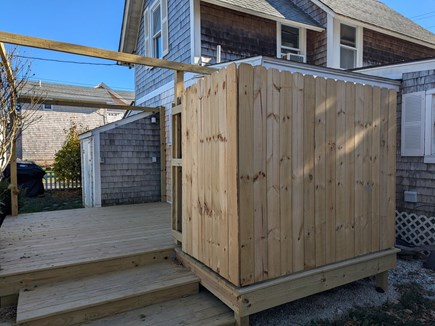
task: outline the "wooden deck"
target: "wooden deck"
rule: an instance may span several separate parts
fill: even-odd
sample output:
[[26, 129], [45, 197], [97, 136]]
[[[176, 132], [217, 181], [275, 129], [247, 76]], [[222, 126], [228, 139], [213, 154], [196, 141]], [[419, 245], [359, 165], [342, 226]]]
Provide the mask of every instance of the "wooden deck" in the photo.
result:
[[[18, 218], [8, 217], [0, 229], [0, 296], [14, 294], [25, 283], [35, 278], [36, 273], [47, 273], [46, 278], [55, 278], [56, 269], [64, 269], [68, 267], [68, 271], [76, 276], [81, 276], [85, 273], [89, 274], [84, 266], [89, 265], [92, 273], [97, 274], [111, 269], [115, 270], [119, 264], [141, 265], [146, 260], [158, 260], [172, 253], [174, 247], [170, 229], [170, 205], [163, 203], [146, 204], [69, 210], [19, 215]], [[149, 256], [143, 257], [143, 253]]]

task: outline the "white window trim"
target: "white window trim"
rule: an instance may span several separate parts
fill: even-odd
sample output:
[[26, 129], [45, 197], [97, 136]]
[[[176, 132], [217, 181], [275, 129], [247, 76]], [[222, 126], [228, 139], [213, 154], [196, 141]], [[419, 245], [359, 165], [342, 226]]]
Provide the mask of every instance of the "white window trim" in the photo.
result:
[[[283, 24], [279, 22], [278, 21], [276, 27], [277, 35], [276, 33], [277, 47], [277, 58], [281, 58], [282, 53], [280, 48], [283, 48], [300, 51], [298, 53], [304, 57], [304, 62], [306, 62], [306, 49], [307, 45], [306, 36], [306, 29], [302, 27], [289, 24]], [[284, 47], [281, 45], [282, 41], [281, 32], [281, 27], [282, 25], [289, 26], [295, 28], [299, 30], [299, 49], [294, 48]]]
[[[160, 34], [162, 46], [162, 57], [157, 59], [163, 59], [169, 52], [169, 46], [168, 13], [167, 0], [155, 0], [146, 7], [143, 14], [144, 16], [144, 24], [148, 26], [144, 26], [144, 33], [145, 55], [149, 57], [156, 58], [154, 55], [154, 39], [155, 35], [152, 34], [153, 20], [153, 12], [157, 6], [160, 6], [160, 17], [161, 23]], [[164, 47], [166, 42], [167, 48]], [[149, 66], [148, 69], [152, 69]]]
[[[357, 52], [356, 57], [356, 67], [363, 67], [363, 27], [352, 23], [351, 22], [339, 20], [328, 14], [327, 19], [327, 66], [333, 68], [346, 70], [340, 67], [340, 63], [341, 59], [340, 50], [342, 46], [351, 49], [356, 49]], [[342, 24], [356, 28], [356, 47], [350, 47], [345, 45], [341, 45], [340, 38], [341, 24]]]
[[190, 16], [195, 18], [190, 20], [190, 33], [191, 33], [190, 37], [192, 46], [191, 47], [191, 64], [199, 64], [201, 57], [201, 28], [200, 5], [200, 0], [190, 0]]
[[[163, 58], [163, 50], [162, 52], [162, 56], [160, 57], [155, 56], [155, 39], [156, 37], [160, 37], [162, 42], [162, 8], [161, 1], [157, 0], [149, 7], [150, 9], [150, 17], [149, 24], [150, 22], [149, 33], [151, 50], [150, 53], [153, 58], [155, 58], [159, 59]], [[160, 8], [160, 30], [158, 33], [154, 34], [153, 32], [153, 28], [154, 24], [153, 25], [154, 12], [159, 6]]]
[[425, 151], [424, 156], [424, 163], [431, 163], [431, 164], [435, 163], [435, 153], [432, 153], [432, 136], [433, 128], [435, 128], [432, 124], [433, 119], [432, 114], [432, 104], [433, 98], [435, 94], [435, 89], [430, 90], [426, 91], [425, 104], [425, 126], [424, 137], [425, 143], [424, 147]]

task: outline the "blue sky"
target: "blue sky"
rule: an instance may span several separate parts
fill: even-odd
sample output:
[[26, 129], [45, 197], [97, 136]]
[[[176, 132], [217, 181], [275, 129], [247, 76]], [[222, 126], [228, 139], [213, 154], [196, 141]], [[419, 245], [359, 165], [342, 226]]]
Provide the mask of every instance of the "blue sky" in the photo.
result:
[[[124, 0], [2, 0], [2, 14], [0, 21], [0, 30], [20, 34], [114, 50], [118, 49], [123, 10]], [[134, 89], [134, 79], [133, 70], [125, 67], [115, 66], [102, 66], [70, 64], [32, 60], [32, 78], [36, 80], [90, 86], [94, 86], [100, 82], [104, 82], [114, 89]], [[435, 0], [416, 1], [406, 0], [385, 0], [384, 3], [428, 29], [435, 33]], [[20, 53], [25, 56], [40, 58], [109, 64], [114, 62], [29, 48], [21, 48]]]
[[[2, 31], [32, 36], [112, 50], [118, 50], [123, 11], [124, 0], [2, 0], [2, 16], [0, 20], [0, 30]], [[34, 79], [48, 82], [65, 83], [88, 86], [95, 86], [102, 81], [114, 89], [134, 89], [134, 78], [133, 69], [117, 66], [101, 66], [70, 64], [32, 60], [31, 68]], [[20, 54], [24, 56], [42, 58], [97, 63], [111, 64], [115, 62], [30, 48], [20, 48]]]

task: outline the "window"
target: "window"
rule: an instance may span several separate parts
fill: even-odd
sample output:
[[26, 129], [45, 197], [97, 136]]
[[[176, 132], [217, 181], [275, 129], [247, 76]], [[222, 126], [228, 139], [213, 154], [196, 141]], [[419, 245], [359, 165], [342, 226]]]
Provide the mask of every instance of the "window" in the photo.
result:
[[162, 58], [169, 52], [168, 41], [168, 37], [167, 0], [157, 0], [146, 9], [144, 13], [144, 24], [145, 46], [145, 55], [151, 57], [158, 58]]
[[406, 94], [402, 95], [402, 114], [401, 149], [401, 156], [425, 156], [424, 163], [435, 163], [435, 89], [431, 90]]
[[357, 28], [343, 24], [341, 24], [340, 27], [340, 68], [345, 69], [351, 69], [357, 67]]
[[297, 28], [292, 27], [283, 25], [281, 25], [281, 54], [285, 54], [290, 53], [299, 54], [300, 50], [299, 49], [299, 29]]
[[43, 110], [53, 110], [53, 108], [51, 104], [43, 104]]
[[160, 3], [156, 3], [158, 4], [152, 9], [151, 20], [151, 31], [152, 39], [153, 57], [158, 58], [162, 58], [162, 44], [161, 28], [162, 30], [161, 21], [161, 10]]
[[305, 54], [306, 36], [306, 30], [303, 28], [299, 28], [277, 23], [277, 57], [301, 62], [305, 62], [304, 52]]

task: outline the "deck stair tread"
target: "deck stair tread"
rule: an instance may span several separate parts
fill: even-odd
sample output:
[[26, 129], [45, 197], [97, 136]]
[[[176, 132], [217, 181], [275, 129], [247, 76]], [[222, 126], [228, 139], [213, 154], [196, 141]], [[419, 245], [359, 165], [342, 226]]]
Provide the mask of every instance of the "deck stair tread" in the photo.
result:
[[[29, 290], [23, 288], [20, 292], [17, 311], [17, 323], [24, 323], [60, 315], [97, 307], [102, 307], [106, 304], [113, 304], [120, 300], [129, 299], [166, 291], [191, 284], [198, 284], [199, 280], [194, 274], [187, 269], [171, 261], [164, 261], [148, 265], [104, 274], [90, 276], [80, 279], [49, 284]], [[176, 296], [183, 296], [182, 289], [177, 294], [175, 290]]]
[[127, 326], [141, 326], [145, 325], [152, 326], [181, 325], [202, 326], [202, 325], [213, 326], [234, 325], [234, 314], [232, 310], [225, 305], [208, 291], [204, 290], [198, 294], [149, 306], [108, 317], [94, 321], [85, 326], [116, 326], [120, 325]]

